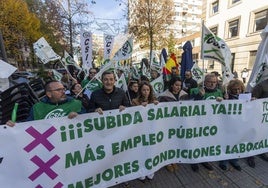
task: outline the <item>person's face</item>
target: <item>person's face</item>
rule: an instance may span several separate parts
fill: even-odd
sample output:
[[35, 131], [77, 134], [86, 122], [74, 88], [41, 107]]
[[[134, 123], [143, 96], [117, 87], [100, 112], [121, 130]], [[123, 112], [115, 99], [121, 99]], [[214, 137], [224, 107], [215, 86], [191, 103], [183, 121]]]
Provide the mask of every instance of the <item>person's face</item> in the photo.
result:
[[234, 85], [231, 89], [231, 94], [236, 95], [237, 95], [241, 94], [242, 90], [242, 88], [238, 85]]
[[155, 77], [156, 79], [158, 75], [157, 71], [151, 71], [151, 77], [155, 79]]
[[171, 86], [172, 88], [172, 92], [176, 94], [180, 92], [181, 90], [181, 81], [177, 81]]
[[136, 93], [138, 92], [138, 86], [139, 88], [138, 83], [133, 83], [130, 89]]
[[215, 77], [212, 77], [208, 78], [205, 82], [205, 87], [208, 89], [215, 89], [217, 85], [217, 78]]
[[65, 93], [66, 89], [60, 82], [54, 82], [50, 84], [50, 88], [49, 89], [46, 93], [46, 94], [51, 101], [56, 103], [64, 101], [67, 97]]
[[89, 74], [89, 78], [91, 79], [96, 75], [97, 71], [94, 69], [90, 69]]
[[109, 93], [110, 92], [112, 92], [114, 87], [115, 82], [115, 78], [113, 73], [109, 74], [107, 74], [103, 76], [102, 81], [104, 90]]
[[118, 77], [120, 78], [123, 73], [123, 71], [122, 70], [118, 70], [117, 73]]
[[171, 69], [172, 73], [173, 74], [177, 74], [177, 68], [173, 68]]
[[149, 97], [150, 91], [150, 87], [146, 85], [143, 85], [141, 89], [141, 94], [143, 97], [147, 99]]
[[185, 73], [185, 78], [187, 79], [191, 78], [191, 73], [187, 71]]
[[80, 93], [82, 89], [81, 85], [80, 84], [76, 84], [73, 90], [72, 91], [76, 94]]

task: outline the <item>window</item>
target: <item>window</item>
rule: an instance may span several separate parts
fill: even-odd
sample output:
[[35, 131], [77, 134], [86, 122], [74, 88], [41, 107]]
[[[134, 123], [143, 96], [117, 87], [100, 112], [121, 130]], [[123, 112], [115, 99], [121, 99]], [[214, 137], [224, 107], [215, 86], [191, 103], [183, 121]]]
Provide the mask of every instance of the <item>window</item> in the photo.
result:
[[218, 34], [218, 27], [214, 27], [210, 29], [210, 30], [213, 34], [217, 36]]
[[255, 13], [254, 26], [253, 31], [256, 32], [261, 30], [265, 28], [265, 27], [268, 23], [268, 9]]
[[250, 51], [249, 58], [249, 66], [248, 66], [251, 70], [253, 68], [256, 58], [257, 50], [253, 50], [255, 51]]
[[228, 3], [228, 7], [231, 8], [241, 3], [241, 0], [229, 0]]
[[212, 3], [212, 15], [218, 13], [219, 9], [219, 1], [218, 0]]
[[239, 24], [239, 20], [237, 19], [238, 20], [230, 21], [228, 24], [228, 38], [232, 38], [238, 36]]
[[236, 3], [241, 1], [239, 0], [231, 0], [231, 4], [235, 4]]

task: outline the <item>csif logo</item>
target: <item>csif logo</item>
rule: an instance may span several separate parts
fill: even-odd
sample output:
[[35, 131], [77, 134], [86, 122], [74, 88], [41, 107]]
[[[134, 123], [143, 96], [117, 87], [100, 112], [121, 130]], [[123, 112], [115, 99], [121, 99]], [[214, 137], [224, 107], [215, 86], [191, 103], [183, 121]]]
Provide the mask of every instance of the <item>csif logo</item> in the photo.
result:
[[159, 93], [163, 90], [164, 86], [161, 82], [156, 82], [158, 83], [155, 83], [153, 87], [154, 87], [154, 90], [158, 93]]
[[48, 113], [44, 119], [51, 119], [52, 118], [63, 117], [67, 115], [64, 111], [63, 109], [56, 109]]

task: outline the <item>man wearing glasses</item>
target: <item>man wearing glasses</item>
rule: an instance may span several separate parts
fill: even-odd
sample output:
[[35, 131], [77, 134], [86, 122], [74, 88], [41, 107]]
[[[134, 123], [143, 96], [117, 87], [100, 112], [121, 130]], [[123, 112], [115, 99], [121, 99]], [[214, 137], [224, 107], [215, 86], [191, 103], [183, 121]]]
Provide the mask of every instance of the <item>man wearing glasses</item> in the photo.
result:
[[[190, 92], [191, 98], [194, 100], [211, 100], [222, 101], [223, 99], [223, 94], [221, 90], [217, 88], [218, 82], [218, 80], [215, 74], [211, 73], [205, 76], [204, 83], [204, 87], [199, 87], [191, 89]], [[213, 166], [209, 163], [208, 162], [204, 162], [202, 163], [201, 163], [205, 168], [211, 171], [212, 169], [213, 171]], [[196, 172], [199, 171], [199, 167], [197, 163], [195, 164], [191, 164], [191, 166], [192, 170]]]
[[[85, 112], [85, 110], [82, 106], [81, 101], [75, 99], [66, 95], [65, 92], [66, 90], [62, 83], [58, 81], [49, 81], [45, 86], [45, 88], [46, 96], [39, 102], [33, 105], [28, 118], [27, 117], [27, 121], [46, 119], [61, 117], [66, 116], [71, 119], [75, 117], [79, 114]], [[6, 124], [10, 126], [14, 126], [15, 124], [16, 123], [9, 120]]]

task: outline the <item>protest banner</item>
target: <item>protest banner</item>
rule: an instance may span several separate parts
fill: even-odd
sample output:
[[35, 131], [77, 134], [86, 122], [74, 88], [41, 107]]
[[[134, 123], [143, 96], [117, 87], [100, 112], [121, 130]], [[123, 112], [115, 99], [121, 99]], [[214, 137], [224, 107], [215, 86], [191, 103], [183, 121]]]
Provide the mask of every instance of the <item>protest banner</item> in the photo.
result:
[[104, 34], [104, 57], [103, 55], [104, 60], [109, 59], [110, 59], [110, 56], [113, 48], [114, 40], [114, 36], [112, 35]]
[[[66, 187], [70, 188], [79, 187], [108, 187], [152, 173], [171, 163], [198, 163], [208, 161], [217, 161], [234, 158], [240, 158], [260, 154], [268, 151], [268, 99], [259, 99], [254, 101], [238, 100], [228, 100], [220, 102], [211, 100], [205, 101], [188, 101], [153, 104], [128, 108], [121, 112], [117, 110], [105, 111], [103, 115], [93, 113], [80, 115], [71, 120], [65, 117], [19, 123], [14, 128], [3, 126], [0, 130], [0, 149], [1, 169], [0, 180], [2, 187]], [[51, 116], [55, 117], [56, 112]]]
[[93, 57], [92, 56], [92, 49], [93, 51], [92, 44], [92, 33], [88, 31], [82, 30], [81, 29], [80, 40], [81, 49], [82, 57], [82, 67], [88, 74], [88, 70], [93, 67], [92, 62]]

